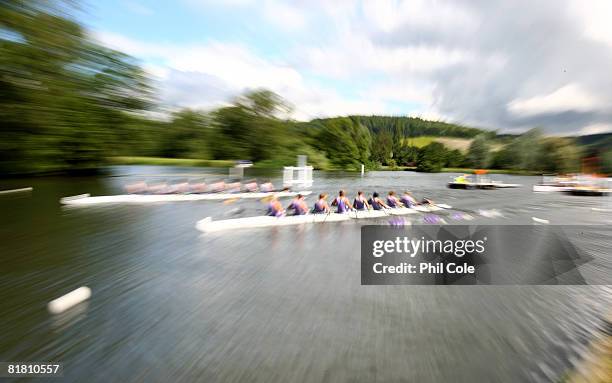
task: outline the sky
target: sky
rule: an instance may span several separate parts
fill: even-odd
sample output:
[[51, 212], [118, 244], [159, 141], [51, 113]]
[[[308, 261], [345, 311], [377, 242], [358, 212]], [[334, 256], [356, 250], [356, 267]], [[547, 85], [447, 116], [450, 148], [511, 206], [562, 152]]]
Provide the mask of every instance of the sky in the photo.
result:
[[518, 0], [499, 2], [484, 0], [414, 0], [410, 1], [288, 0], [106, 0], [89, 4], [85, 9], [83, 20], [91, 35], [104, 45], [134, 56], [151, 76], [159, 92], [160, 103], [170, 110], [184, 107], [207, 110], [229, 103], [236, 96], [251, 89], [266, 88], [278, 93], [293, 107], [291, 117], [298, 120], [355, 114], [406, 115], [451, 122], [514, 133], [538, 126], [550, 134], [572, 135], [612, 132], [612, 0]]

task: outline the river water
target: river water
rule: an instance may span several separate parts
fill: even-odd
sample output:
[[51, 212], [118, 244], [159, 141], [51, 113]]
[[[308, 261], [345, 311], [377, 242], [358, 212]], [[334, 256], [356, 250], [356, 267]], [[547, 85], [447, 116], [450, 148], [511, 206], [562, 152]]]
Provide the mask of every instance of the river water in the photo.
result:
[[[255, 381], [259, 382], [318, 381], [512, 382], [523, 381], [557, 381], [580, 361], [589, 358], [589, 343], [601, 335], [612, 306], [612, 288], [605, 284], [612, 269], [611, 236], [586, 245], [596, 259], [581, 270], [591, 286], [360, 286], [360, 224], [352, 221], [334, 224], [271, 228], [203, 236], [193, 227], [198, 220], [208, 216], [218, 219], [261, 214], [263, 207], [260, 201], [194, 202], [64, 208], [58, 202], [61, 197], [85, 193], [96, 195], [120, 194], [125, 184], [141, 180], [178, 181], [200, 177], [213, 180], [222, 170], [136, 166], [111, 168], [109, 174], [95, 177], [0, 180], [0, 189], [34, 186], [34, 192], [0, 196], [0, 300], [2, 304], [0, 335], [0, 361], [54, 361], [64, 363], [64, 380], [77, 382], [140, 381]], [[449, 190], [445, 186], [452, 175], [405, 172], [371, 172], [366, 175], [316, 172], [311, 203], [321, 190], [334, 195], [341, 186], [351, 195], [359, 189], [367, 191], [407, 190], [471, 213], [481, 224], [532, 223], [532, 216], [557, 224], [597, 225], [597, 230], [611, 226], [612, 208], [609, 198], [531, 193], [531, 187], [539, 178], [498, 175], [496, 180], [523, 184], [523, 188], [487, 191]], [[46, 311], [47, 302], [85, 284], [94, 291], [90, 300], [54, 317]], [[484, 217], [476, 211], [496, 209], [502, 216]], [[269, 176], [278, 184], [278, 174], [255, 174], [260, 177]], [[422, 217], [411, 217], [418, 224]]]

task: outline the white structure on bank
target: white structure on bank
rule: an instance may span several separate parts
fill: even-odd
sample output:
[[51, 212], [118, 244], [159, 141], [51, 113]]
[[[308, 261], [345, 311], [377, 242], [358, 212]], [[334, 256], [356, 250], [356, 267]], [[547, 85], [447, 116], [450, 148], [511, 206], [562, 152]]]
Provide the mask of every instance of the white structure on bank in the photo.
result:
[[291, 188], [297, 187], [302, 188], [308, 188], [312, 186], [313, 182], [313, 167], [307, 165], [307, 155], [298, 155], [298, 166], [290, 166], [284, 167], [283, 172], [283, 186]]
[[229, 169], [229, 178], [233, 180], [242, 180], [244, 177], [244, 169], [253, 166], [253, 163], [250, 161], [237, 161], [233, 167]]

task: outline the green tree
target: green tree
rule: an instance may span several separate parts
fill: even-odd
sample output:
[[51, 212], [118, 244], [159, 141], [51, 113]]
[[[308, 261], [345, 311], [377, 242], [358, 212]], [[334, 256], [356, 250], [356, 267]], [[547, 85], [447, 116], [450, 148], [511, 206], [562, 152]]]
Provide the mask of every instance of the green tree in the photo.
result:
[[608, 150], [602, 154], [602, 172], [609, 175], [612, 175], [612, 150]]
[[417, 161], [417, 171], [428, 172], [440, 172], [445, 163], [446, 159], [446, 151], [445, 146], [437, 142], [433, 142], [420, 149]]
[[374, 136], [372, 144], [372, 160], [378, 162], [382, 164], [387, 164], [393, 155], [393, 138], [389, 132], [385, 130], [386, 131], [382, 131]]
[[541, 139], [541, 144], [542, 148], [540, 152], [541, 154], [540, 167], [536, 170], [541, 170], [553, 173], [565, 173], [576, 172], [580, 170], [580, 162], [581, 152], [572, 139], [560, 137], [549, 137]]
[[133, 113], [147, 108], [151, 101], [151, 92], [143, 72], [129, 57], [102, 47], [90, 41], [78, 23], [69, 18], [72, 10], [66, 1], [23, 1], [13, 0], [0, 2], [0, 28], [3, 32], [0, 39], [0, 118], [3, 122], [0, 143], [0, 173], [18, 173], [53, 170], [88, 168], [98, 167], [117, 142], [114, 129], [126, 121], [126, 112]]
[[210, 158], [209, 140], [211, 137], [209, 116], [193, 110], [185, 109], [173, 114], [172, 119], [165, 130], [159, 142], [159, 151], [162, 156], [173, 158], [194, 158], [205, 159]]
[[349, 118], [345, 117], [325, 120], [319, 128], [318, 140], [317, 141], [320, 149], [324, 151], [332, 164], [337, 167], [346, 169], [357, 170], [361, 164], [369, 165], [370, 159], [371, 136], [369, 132], [365, 127]]
[[419, 151], [417, 147], [414, 146], [402, 145], [394, 156], [399, 165], [408, 166], [412, 166], [417, 162]]
[[470, 145], [466, 158], [468, 165], [477, 168], [483, 168], [487, 167], [489, 158], [489, 154], [490, 150], [489, 148], [488, 139], [483, 135], [479, 135], [474, 139]]
[[445, 166], [448, 167], [459, 167], [463, 165], [465, 161], [465, 156], [461, 153], [462, 152], [456, 149], [455, 149], [453, 150], [447, 150], [446, 155]]

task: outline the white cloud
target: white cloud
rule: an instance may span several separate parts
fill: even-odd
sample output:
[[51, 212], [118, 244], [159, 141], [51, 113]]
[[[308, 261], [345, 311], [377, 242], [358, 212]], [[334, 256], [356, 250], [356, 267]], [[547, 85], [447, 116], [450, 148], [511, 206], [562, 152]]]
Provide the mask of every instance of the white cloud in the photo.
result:
[[580, 134], [586, 135], [591, 134], [608, 133], [612, 133], [612, 124], [608, 123], [596, 123], [584, 127], [580, 130]]
[[173, 106], [196, 108], [210, 108], [225, 104], [233, 97], [248, 89], [267, 88], [279, 94], [295, 107], [293, 118], [306, 120], [317, 117], [369, 113], [382, 113], [387, 110], [384, 102], [367, 97], [357, 98], [342, 98], [335, 89], [305, 83], [303, 76], [295, 69], [285, 64], [263, 59], [244, 46], [237, 44], [226, 44], [214, 41], [188, 46], [145, 43], [116, 34], [98, 33], [96, 39], [109, 46], [136, 55], [163, 62], [163, 65], [147, 63], [142, 67], [159, 81], [163, 100]]
[[406, 114], [508, 130], [542, 126], [556, 132], [594, 131], [612, 123], [612, 82], [608, 73], [612, 63], [612, 50], [602, 43], [612, 45], [611, 1], [605, 0], [564, 0], [534, 3], [530, 0], [516, 0], [502, 4], [488, 1], [413, 0], [409, 1], [393, 0], [363, 1], [337, 0], [284, 1], [278, 0], [184, 0], [192, 11], [218, 15], [227, 14], [231, 36], [249, 36], [242, 42], [205, 40], [190, 44], [176, 41], [149, 43], [110, 33], [96, 34], [104, 43], [143, 59], [146, 70], [159, 80], [165, 101], [172, 105], [197, 106], [218, 105], [248, 88], [265, 87], [277, 92], [295, 106], [295, 117], [303, 119], [344, 114]]
[[267, 1], [263, 3], [263, 13], [268, 21], [276, 24], [284, 29], [290, 30], [295, 29], [300, 29], [305, 27], [308, 21], [305, 13], [301, 12], [299, 8], [294, 7], [287, 3], [280, 1]]
[[385, 0], [378, 0], [376, 1], [362, 1], [363, 13], [368, 23], [377, 28], [386, 32], [390, 32], [403, 26], [409, 25], [423, 29], [472, 29], [477, 26], [477, 16], [470, 12], [464, 7], [458, 6], [452, 2], [442, 1], [416, 0], [407, 1]]
[[148, 16], [154, 14], [153, 10], [136, 1], [124, 1], [123, 4], [125, 8], [134, 13], [141, 16]]
[[605, 106], [601, 99], [592, 94], [578, 84], [573, 83], [564, 86], [551, 93], [544, 95], [540, 95], [533, 97], [514, 100], [508, 104], [508, 110], [515, 115], [524, 116], [530, 116], [548, 113], [560, 113], [568, 111], [586, 112], [595, 110]]
[[610, 20], [612, 16], [612, 2], [608, 0], [573, 0], [570, 4], [571, 12], [577, 16], [582, 24], [583, 32], [586, 36], [597, 41], [604, 42], [612, 47], [612, 24]]

